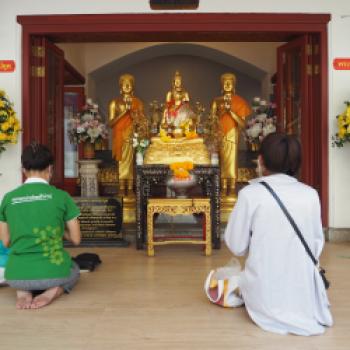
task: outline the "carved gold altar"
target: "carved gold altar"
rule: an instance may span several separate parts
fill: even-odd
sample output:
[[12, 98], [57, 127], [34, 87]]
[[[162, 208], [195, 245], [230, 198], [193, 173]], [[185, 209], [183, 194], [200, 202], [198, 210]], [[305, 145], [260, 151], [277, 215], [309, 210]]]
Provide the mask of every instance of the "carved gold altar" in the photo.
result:
[[[134, 95], [134, 78], [128, 74], [124, 74], [119, 78], [120, 96], [113, 99], [109, 106], [109, 122], [113, 132], [113, 156], [118, 162], [118, 193], [123, 199], [124, 223], [130, 223], [135, 222], [135, 180], [134, 171], [135, 167], [133, 143], [134, 139], [147, 139], [150, 143], [144, 154], [143, 164], [147, 166], [153, 165], [157, 166], [180, 162], [189, 161], [196, 165], [205, 166], [218, 164], [211, 164], [211, 153], [219, 155], [221, 200], [220, 213], [222, 222], [226, 222], [237, 199], [237, 192], [236, 183], [249, 181], [255, 175], [253, 170], [249, 168], [238, 168], [238, 145], [240, 130], [245, 126], [245, 119], [250, 113], [250, 108], [246, 101], [236, 94], [236, 78], [231, 72], [221, 75], [222, 95], [213, 99], [206, 124], [200, 122], [205, 109], [199, 101], [193, 104], [190, 99], [190, 95], [183, 85], [183, 81], [180, 72], [176, 71], [172, 80], [171, 87], [165, 96], [165, 102], [151, 101], [150, 106], [150, 115], [147, 119], [144, 113], [143, 102]], [[150, 140], [149, 133], [153, 136]]]
[[[149, 198], [147, 206], [147, 244], [148, 256], [154, 256], [154, 246], [158, 245], [173, 244], [196, 244], [205, 245], [205, 255], [211, 255], [211, 220], [210, 209], [211, 207], [210, 198], [179, 199], [171, 198]], [[203, 239], [182, 238], [174, 238], [159, 240], [155, 239], [154, 235], [153, 220], [154, 214], [158, 213], [162, 213], [174, 216], [179, 215], [204, 214], [204, 232]]]
[[176, 162], [191, 161], [195, 164], [199, 164], [206, 165], [210, 164], [210, 156], [202, 138], [189, 139], [183, 138], [176, 139], [174, 138], [166, 142], [162, 141], [161, 137], [153, 137], [144, 157], [144, 164], [170, 164]]

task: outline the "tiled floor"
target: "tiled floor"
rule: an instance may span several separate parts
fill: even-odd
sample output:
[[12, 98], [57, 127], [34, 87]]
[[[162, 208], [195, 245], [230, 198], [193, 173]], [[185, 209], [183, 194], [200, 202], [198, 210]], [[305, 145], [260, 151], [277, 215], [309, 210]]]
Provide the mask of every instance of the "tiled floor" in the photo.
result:
[[15, 300], [14, 291], [6, 287], [0, 288], [0, 349], [56, 349], [60, 350], [77, 349], [95, 350], [106, 349], [160, 349], [164, 350], [177, 349], [231, 349], [326, 350], [350, 349], [350, 244], [332, 244], [328, 243], [321, 261], [327, 269], [327, 274], [332, 283], [329, 294], [336, 326], [326, 331], [326, 335], [308, 338], [293, 336], [280, 336], [262, 331], [249, 320], [244, 308], [234, 309], [224, 309], [209, 303], [203, 292], [203, 282], [210, 269], [223, 265], [230, 259], [230, 254], [225, 248], [213, 251], [212, 257], [205, 257], [199, 246], [172, 246], [156, 247], [156, 256], [152, 258], [146, 257], [146, 251], [138, 251], [132, 246], [128, 248], [88, 248], [70, 249], [72, 256], [85, 251], [98, 253], [104, 262], [95, 272], [83, 274], [79, 283], [72, 293], [63, 297], [44, 309], [17, 311], [14, 306]]

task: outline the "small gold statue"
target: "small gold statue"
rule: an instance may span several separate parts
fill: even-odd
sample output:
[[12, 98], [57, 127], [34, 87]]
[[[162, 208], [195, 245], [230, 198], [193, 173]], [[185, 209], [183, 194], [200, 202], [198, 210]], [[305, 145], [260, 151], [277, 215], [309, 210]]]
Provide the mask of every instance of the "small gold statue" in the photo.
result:
[[238, 152], [239, 132], [245, 125], [245, 118], [251, 114], [251, 109], [246, 101], [235, 93], [236, 78], [234, 74], [230, 73], [226, 73], [221, 76], [221, 80], [223, 95], [214, 99], [211, 109], [211, 113], [212, 117], [217, 117], [220, 124], [223, 137], [219, 148], [221, 176], [221, 187], [222, 195], [226, 197], [226, 195], [235, 197], [235, 186], [237, 178], [238, 168]]
[[189, 104], [190, 98], [188, 92], [183, 88], [182, 83], [182, 78], [179, 72], [177, 70], [173, 80], [171, 92], [170, 90], [166, 96], [166, 103], [165, 107], [162, 121], [161, 125], [162, 129], [167, 131], [169, 130], [173, 132], [176, 130], [179, 132], [179, 129], [193, 129], [193, 118], [195, 118], [195, 115], [191, 108]]
[[150, 130], [152, 135], [157, 135], [159, 131], [159, 125], [161, 121], [163, 112], [164, 104], [160, 103], [156, 100], [153, 100], [153, 101], [149, 103], [151, 119], [151, 125]]
[[134, 77], [129, 74], [124, 74], [119, 77], [120, 96], [113, 99], [109, 104], [109, 124], [113, 131], [113, 136], [112, 155], [119, 163], [119, 195], [124, 196], [133, 196], [134, 164], [134, 153], [132, 140], [133, 138], [135, 123], [134, 119], [138, 120], [142, 115], [145, 119], [143, 112], [143, 104], [141, 100], [134, 96]]

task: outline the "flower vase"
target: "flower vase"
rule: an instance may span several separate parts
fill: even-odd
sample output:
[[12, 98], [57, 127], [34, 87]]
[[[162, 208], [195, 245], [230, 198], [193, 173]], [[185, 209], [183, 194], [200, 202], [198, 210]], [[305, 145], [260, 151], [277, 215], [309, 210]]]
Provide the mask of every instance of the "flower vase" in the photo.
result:
[[136, 152], [136, 164], [139, 165], [143, 165], [143, 154], [140, 152]]
[[103, 141], [101, 140], [97, 140], [95, 143], [95, 151], [101, 151], [103, 148]]
[[86, 159], [94, 159], [95, 157], [95, 148], [93, 143], [89, 142], [85, 142], [83, 145], [83, 158]]

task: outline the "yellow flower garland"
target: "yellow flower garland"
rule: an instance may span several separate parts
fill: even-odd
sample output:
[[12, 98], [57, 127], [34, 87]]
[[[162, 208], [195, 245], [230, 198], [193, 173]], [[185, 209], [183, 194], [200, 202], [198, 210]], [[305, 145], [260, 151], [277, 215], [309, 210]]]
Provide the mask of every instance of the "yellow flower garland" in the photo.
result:
[[20, 131], [20, 124], [15, 112], [13, 106], [4, 90], [0, 90], [0, 153], [5, 150], [5, 144], [9, 143], [13, 144], [17, 143], [18, 135]]

